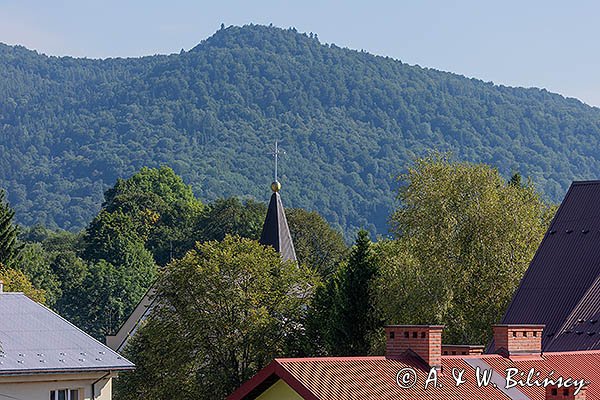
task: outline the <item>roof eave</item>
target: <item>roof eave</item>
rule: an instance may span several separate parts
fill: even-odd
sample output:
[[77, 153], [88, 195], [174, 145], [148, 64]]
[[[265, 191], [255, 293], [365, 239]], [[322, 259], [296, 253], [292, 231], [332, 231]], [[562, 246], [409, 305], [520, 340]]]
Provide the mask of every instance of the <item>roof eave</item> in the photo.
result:
[[33, 375], [46, 374], [60, 374], [75, 373], [98, 372], [120, 372], [136, 370], [133, 364], [132, 366], [109, 367], [87, 368], [76, 368], [54, 369], [39, 369], [17, 370], [12, 370], [0, 371], [0, 377], [5, 376]]

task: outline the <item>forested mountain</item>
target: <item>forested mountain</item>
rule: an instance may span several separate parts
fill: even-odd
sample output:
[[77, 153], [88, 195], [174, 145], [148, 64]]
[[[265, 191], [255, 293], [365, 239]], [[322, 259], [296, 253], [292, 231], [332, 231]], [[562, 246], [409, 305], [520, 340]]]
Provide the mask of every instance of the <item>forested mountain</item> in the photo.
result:
[[223, 28], [191, 50], [167, 56], [100, 60], [48, 57], [21, 47], [0, 46], [0, 186], [6, 189], [19, 222], [76, 230], [86, 225], [99, 210], [104, 190], [113, 185], [118, 177], [128, 177], [144, 166], [169, 165], [191, 185], [198, 196], [207, 202], [223, 196], [244, 195], [267, 201], [273, 165], [267, 148], [278, 138], [287, 152], [280, 169], [286, 206], [315, 209], [348, 233], [362, 227], [385, 234], [394, 202], [395, 179], [412, 157], [433, 149], [454, 151], [457, 158], [496, 165], [505, 176], [517, 171], [532, 178], [550, 200], [560, 200], [570, 180], [600, 177], [600, 110], [544, 90], [503, 87], [457, 75], [405, 64], [400, 61], [320, 43], [316, 36], [278, 28], [253, 25]]

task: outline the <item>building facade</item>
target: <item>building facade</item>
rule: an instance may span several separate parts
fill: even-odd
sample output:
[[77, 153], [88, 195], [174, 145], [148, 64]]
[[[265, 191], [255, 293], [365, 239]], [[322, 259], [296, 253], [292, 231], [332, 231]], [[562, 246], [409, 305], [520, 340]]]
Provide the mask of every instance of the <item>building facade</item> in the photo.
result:
[[4, 292], [0, 283], [0, 313], [2, 320], [0, 327], [0, 399], [29, 400], [112, 400], [112, 381], [120, 372], [134, 369], [133, 364], [103, 344], [93, 338], [43, 305], [37, 303], [21, 293]]

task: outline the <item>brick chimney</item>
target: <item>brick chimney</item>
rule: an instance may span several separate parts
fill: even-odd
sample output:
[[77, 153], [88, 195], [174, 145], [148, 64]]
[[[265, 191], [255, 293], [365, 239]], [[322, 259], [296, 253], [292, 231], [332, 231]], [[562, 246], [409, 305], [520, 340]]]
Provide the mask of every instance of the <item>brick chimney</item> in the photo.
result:
[[493, 326], [493, 334], [495, 346], [495, 352], [506, 356], [517, 355], [540, 355], [541, 351], [542, 333], [545, 325], [525, 324], [499, 324]]
[[396, 358], [402, 356], [407, 350], [411, 350], [424, 360], [430, 367], [441, 368], [442, 338], [443, 325], [394, 325], [385, 327], [386, 339], [386, 358]]
[[577, 395], [574, 394], [575, 388], [571, 387], [569, 388], [559, 388], [556, 385], [552, 386], [547, 386], [545, 392], [545, 400], [586, 400], [586, 389], [585, 387], [579, 391]]

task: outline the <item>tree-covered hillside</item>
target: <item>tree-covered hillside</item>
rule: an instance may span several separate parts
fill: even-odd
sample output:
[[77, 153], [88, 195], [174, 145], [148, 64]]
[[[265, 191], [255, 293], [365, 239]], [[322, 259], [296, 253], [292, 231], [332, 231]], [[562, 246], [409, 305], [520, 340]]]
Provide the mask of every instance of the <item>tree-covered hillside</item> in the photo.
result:
[[450, 150], [459, 158], [496, 165], [505, 176], [517, 171], [532, 178], [551, 200], [560, 200], [570, 180], [600, 177], [600, 110], [543, 90], [504, 87], [448, 73], [407, 65], [400, 61], [320, 43], [316, 36], [265, 26], [224, 28], [188, 52], [166, 56], [100, 60], [48, 57], [21, 47], [0, 46], [0, 187], [4, 187], [21, 223], [76, 229], [85, 226], [99, 210], [104, 190], [121, 177], [128, 177], [144, 166], [168, 165], [191, 184], [199, 198], [209, 201], [222, 196], [247, 195], [266, 201], [273, 169], [268, 147], [278, 138], [287, 152], [280, 169], [286, 205], [317, 210], [348, 233], [362, 227], [385, 234], [388, 218], [393, 208], [395, 179], [412, 157], [431, 149]]

